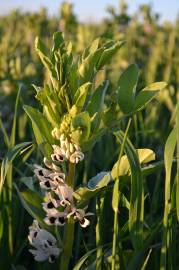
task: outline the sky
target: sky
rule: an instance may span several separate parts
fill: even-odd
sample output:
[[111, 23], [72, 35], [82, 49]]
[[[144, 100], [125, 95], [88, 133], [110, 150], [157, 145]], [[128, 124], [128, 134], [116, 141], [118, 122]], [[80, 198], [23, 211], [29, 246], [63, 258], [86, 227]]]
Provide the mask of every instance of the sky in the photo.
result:
[[[88, 21], [93, 20], [98, 21], [102, 19], [102, 18], [106, 16], [106, 12], [105, 10], [107, 5], [112, 5], [118, 8], [119, 0], [70, 0], [74, 5], [74, 11], [78, 16], [79, 20], [84, 21]], [[31, 1], [25, 0], [0, 0], [0, 14], [6, 14], [10, 11], [15, 8], [19, 8], [24, 11], [37, 11], [41, 7], [47, 7], [49, 15], [57, 14], [60, 4], [64, 0], [29, 0]], [[179, 13], [179, 0], [127, 0], [128, 5], [130, 14], [136, 11], [137, 7], [141, 4], [147, 4], [151, 3], [154, 11], [162, 15], [161, 16], [162, 20], [167, 20], [174, 21], [176, 17]]]

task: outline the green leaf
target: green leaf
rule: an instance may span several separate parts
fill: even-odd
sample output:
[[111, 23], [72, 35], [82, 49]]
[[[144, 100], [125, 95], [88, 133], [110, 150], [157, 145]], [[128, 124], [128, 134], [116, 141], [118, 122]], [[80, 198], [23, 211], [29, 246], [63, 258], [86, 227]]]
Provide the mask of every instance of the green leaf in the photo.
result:
[[48, 120], [53, 124], [58, 125], [59, 121], [60, 117], [61, 119], [62, 109], [62, 105], [56, 92], [55, 89], [50, 88], [48, 85], [45, 85], [44, 88], [33, 85], [33, 86], [37, 92], [36, 97], [44, 108], [45, 109], [47, 108], [50, 115], [46, 115], [49, 116], [50, 116]]
[[4, 158], [2, 162], [1, 168], [1, 172], [0, 187], [0, 193], [1, 195], [3, 185], [9, 168], [11, 165], [13, 161], [20, 152], [24, 149], [28, 147], [33, 143], [30, 142], [23, 142], [25, 143], [21, 143], [17, 145], [8, 151]]
[[156, 236], [159, 232], [161, 228], [161, 223], [158, 223], [153, 230], [152, 229], [149, 235], [145, 240], [144, 244], [141, 248], [141, 249], [135, 251], [126, 268], [126, 270], [137, 270], [141, 269], [143, 265], [146, 260], [147, 257], [146, 256], [148, 249], [149, 251], [150, 246], [154, 240]]
[[164, 156], [165, 169], [166, 173], [165, 180], [165, 205], [163, 223], [163, 238], [161, 250], [160, 265], [160, 269], [165, 269], [167, 268], [168, 244], [172, 245], [172, 240], [170, 236], [169, 220], [169, 216], [171, 212], [171, 190], [172, 172], [173, 158], [176, 145], [177, 141], [177, 131], [176, 126], [171, 132], [167, 140], [165, 145]]
[[90, 53], [84, 60], [82, 57], [78, 70], [80, 77], [81, 77], [80, 84], [84, 84], [85, 82], [92, 81], [94, 72], [96, 71], [95, 68], [96, 65], [101, 55], [102, 51], [102, 49], [100, 48], [95, 51], [96, 52]]
[[57, 31], [59, 32], [55, 32], [53, 35], [53, 40], [54, 44], [52, 49], [52, 53], [53, 52], [57, 51], [64, 42], [63, 36], [61, 32]]
[[167, 84], [164, 82], [155, 82], [157, 83], [153, 83], [146, 87], [142, 90], [140, 91], [135, 100], [134, 112], [142, 109], [158, 94], [160, 90], [161, 90], [166, 87]]
[[96, 112], [100, 112], [104, 103], [104, 100], [107, 89], [109, 85], [109, 83], [108, 81], [104, 81], [94, 92], [90, 101], [86, 109], [89, 113], [90, 117], [94, 115]]
[[138, 67], [134, 64], [132, 64], [123, 72], [119, 79], [118, 86], [118, 90], [117, 88], [118, 94], [118, 102], [121, 109], [123, 113], [127, 114], [132, 112], [134, 107], [135, 101], [135, 93], [138, 80], [139, 72], [139, 71]]
[[114, 212], [118, 212], [118, 208], [120, 195], [119, 186], [119, 180], [118, 178], [116, 182], [115, 180], [113, 191], [112, 202], [112, 207], [114, 211]]
[[34, 108], [30, 106], [25, 105], [23, 108], [29, 117], [31, 119], [34, 132], [36, 139], [38, 145], [40, 145], [47, 142], [50, 144], [54, 144], [55, 142], [55, 141], [51, 134], [52, 128], [50, 124], [41, 112]]
[[146, 257], [141, 269], [141, 270], [145, 270], [149, 261], [150, 256], [152, 252], [152, 249], [150, 249], [147, 255], [147, 257]]
[[18, 185], [14, 185], [16, 189], [18, 195], [21, 201], [23, 206], [26, 210], [33, 218], [37, 220], [42, 227], [48, 228], [48, 226], [44, 223], [43, 219], [45, 218], [45, 213], [43, 210], [42, 206], [43, 200], [39, 195], [39, 194], [31, 190], [28, 190], [20, 192], [17, 186]]
[[35, 43], [35, 48], [42, 62], [49, 72], [50, 74], [50, 78], [51, 76], [54, 87], [58, 85], [57, 78], [58, 78], [55, 68], [52, 63], [48, 56], [48, 52], [46, 47], [42, 41], [37, 37], [36, 36]]
[[171, 172], [172, 168], [174, 152], [176, 146], [177, 138], [176, 126], [171, 132], [168, 138], [165, 146], [164, 157], [165, 169], [166, 173], [165, 190], [165, 201], [167, 204], [169, 199], [170, 201], [170, 195], [171, 197], [170, 190]]
[[97, 131], [101, 121], [103, 110], [105, 95], [109, 84], [108, 81], [104, 81], [94, 92], [86, 109], [88, 111], [91, 118], [91, 130], [96, 132]]
[[89, 96], [91, 91], [92, 83], [88, 82], [84, 84], [79, 87], [75, 94], [74, 98], [74, 102], [77, 108], [77, 112], [79, 113], [83, 108]]
[[70, 72], [68, 77], [69, 83], [69, 87], [71, 95], [71, 99], [72, 101], [78, 88], [78, 79], [77, 68], [75, 64], [74, 63], [71, 67]]
[[80, 270], [84, 263], [88, 258], [88, 257], [96, 251], [96, 247], [95, 249], [93, 249], [89, 251], [81, 258], [80, 259], [77, 263], [73, 269], [74, 270]]
[[51, 61], [48, 57], [47, 54], [48, 56], [48, 51], [46, 47], [43, 42], [38, 38], [40, 37], [36, 37], [35, 42], [35, 48], [42, 62], [47, 69], [54, 75], [55, 75], [54, 77], [56, 77], [55, 69], [54, 69], [53, 65]]
[[122, 46], [125, 43], [120, 41], [118, 42], [111, 43], [110, 41], [110, 46], [105, 49], [102, 54], [97, 65], [97, 70], [101, 69], [104, 65], [108, 63], [111, 59], [118, 51]]
[[95, 53], [99, 47], [100, 38], [98, 38], [94, 40], [91, 45], [84, 49], [83, 53], [82, 54], [82, 58], [84, 61], [85, 57], [86, 59], [88, 55], [91, 54]]
[[108, 185], [111, 180], [111, 176], [110, 173], [106, 172], [101, 172], [94, 177], [89, 180], [88, 185], [83, 187], [79, 187], [73, 194], [74, 197], [78, 200], [78, 204], [82, 204], [86, 202], [94, 196], [104, 188]]
[[[129, 229], [133, 245], [135, 250], [139, 250], [142, 247], [143, 243], [143, 235], [144, 203], [144, 195], [143, 180], [142, 173], [138, 156], [136, 151], [131, 142], [127, 138], [124, 148], [124, 150], [126, 154], [129, 161], [131, 173], [131, 192], [130, 199], [129, 220]], [[122, 143], [124, 135], [122, 131], [114, 134], [116, 135], [116, 136], [119, 140], [122, 145]]]
[[17, 115], [17, 111], [18, 105], [20, 94], [21, 89], [19, 89], [17, 95], [15, 103], [15, 108], [13, 121], [11, 133], [9, 143], [9, 147], [11, 148], [15, 145], [16, 129]]
[[177, 166], [178, 170], [177, 168], [176, 184], [176, 202], [177, 218], [179, 222], [179, 101], [176, 107], [176, 131], [177, 135], [176, 133], [177, 141]]
[[84, 152], [85, 151], [88, 151], [94, 147], [94, 146], [101, 138], [107, 131], [107, 128], [103, 128], [99, 130], [98, 131], [96, 134], [92, 134], [90, 138], [86, 141], [88, 142], [84, 142], [82, 147], [83, 147]]
[[82, 112], [80, 113], [72, 119], [71, 124], [71, 136], [74, 141], [78, 144], [80, 145], [84, 142], [88, 140], [90, 134], [91, 124], [91, 120], [89, 116], [88, 112]]
[[130, 208], [130, 204], [128, 200], [124, 194], [122, 193], [120, 193], [120, 197], [119, 200], [120, 198], [120, 203], [121, 205], [129, 210]]
[[87, 49], [88, 53], [95, 53], [99, 46], [100, 40], [100, 38], [96, 38], [92, 43]]
[[10, 144], [9, 138], [4, 125], [2, 120], [0, 116], [0, 128], [2, 132], [4, 139], [4, 143], [5, 143], [8, 148], [9, 146], [9, 142]]
[[[113, 179], [116, 179], [118, 177], [117, 172], [118, 169], [119, 175], [120, 176], [131, 175], [130, 166], [128, 159], [126, 155], [123, 156], [122, 156], [121, 160], [116, 162], [112, 169], [111, 174]], [[151, 161], [155, 160], [155, 153], [150, 149], [137, 149], [137, 152], [140, 164], [145, 164]], [[118, 167], [119, 164], [119, 169]]]
[[22, 182], [26, 187], [29, 187], [27, 188], [33, 191], [35, 191], [34, 183], [33, 178], [34, 177], [29, 177], [23, 176], [25, 177], [22, 177], [19, 179], [21, 183]]

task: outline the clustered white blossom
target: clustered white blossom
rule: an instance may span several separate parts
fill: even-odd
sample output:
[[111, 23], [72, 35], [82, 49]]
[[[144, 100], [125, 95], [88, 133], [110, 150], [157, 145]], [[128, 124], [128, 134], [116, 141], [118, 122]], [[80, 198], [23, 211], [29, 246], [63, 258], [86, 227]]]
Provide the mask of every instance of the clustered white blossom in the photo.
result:
[[70, 139], [64, 136], [66, 135], [63, 134], [59, 136], [56, 129], [55, 128], [52, 132], [52, 134], [57, 140], [58, 138], [60, 142], [60, 146], [54, 145], [52, 146], [54, 151], [54, 152], [51, 156], [52, 160], [56, 162], [62, 162], [66, 160], [69, 160], [69, 162], [74, 163], [78, 163], [78, 162], [83, 160], [84, 159], [84, 155], [81, 151], [80, 147], [76, 144], [69, 140]]
[[[40, 187], [46, 191], [45, 202], [41, 205], [46, 213], [44, 221], [47, 225], [63, 226], [69, 217], [73, 217], [75, 221], [79, 221], [81, 227], [87, 227], [90, 223], [86, 217], [92, 214], [90, 213], [86, 213], [86, 208], [82, 209], [78, 209], [75, 205], [75, 202], [73, 196], [73, 190], [65, 181], [65, 173], [62, 171], [60, 166], [62, 162], [68, 161], [72, 163], [77, 163], [83, 159], [84, 155], [81, 151], [80, 147], [70, 141], [62, 134], [60, 137], [60, 146], [56, 145], [53, 145], [53, 154], [51, 156], [52, 162], [46, 158], [44, 158], [45, 169], [38, 165], [34, 165], [34, 172], [39, 181]], [[39, 228], [39, 227], [36, 221], [30, 229], [29, 241], [37, 250], [29, 250], [34, 256], [35, 260], [42, 261], [47, 259], [52, 263], [59, 254], [59, 250], [55, 246], [56, 241], [55, 238], [45, 230]], [[51, 241], [52, 245], [49, 244], [50, 235], [51, 235]]]
[[58, 247], [57, 249], [56, 242], [57, 242], [55, 238], [52, 234], [45, 230], [40, 228], [36, 219], [33, 223], [29, 228], [29, 234], [28, 238], [30, 243], [35, 249], [30, 249], [29, 251], [34, 255], [34, 259], [37, 261], [41, 262], [47, 260], [51, 263], [53, 263], [60, 253], [60, 249]]
[[65, 174], [60, 171], [56, 171], [45, 168], [35, 164], [35, 168], [34, 172], [38, 179], [41, 187], [47, 191], [45, 197], [46, 201], [43, 204], [43, 208], [46, 212], [46, 216], [44, 220], [46, 224], [51, 225], [55, 225], [64, 226], [66, 219], [73, 215], [74, 219], [79, 221], [81, 226], [85, 227], [89, 225], [89, 221], [85, 218], [91, 213], [85, 213], [85, 209], [79, 209], [75, 207], [75, 203], [73, 197], [73, 189], [65, 183]]

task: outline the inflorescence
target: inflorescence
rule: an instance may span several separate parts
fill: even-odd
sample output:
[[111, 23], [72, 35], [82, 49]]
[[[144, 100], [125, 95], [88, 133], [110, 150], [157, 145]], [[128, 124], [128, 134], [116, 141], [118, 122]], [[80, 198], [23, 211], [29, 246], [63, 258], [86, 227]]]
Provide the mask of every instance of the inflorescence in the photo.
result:
[[[42, 204], [43, 209], [46, 213], [46, 217], [44, 218], [44, 222], [48, 225], [63, 226], [69, 217], [74, 218], [75, 221], [79, 221], [81, 227], [86, 227], [91, 223], [86, 217], [92, 214], [90, 213], [86, 213], [86, 207], [83, 209], [79, 209], [75, 206], [75, 202], [73, 196], [74, 189], [66, 183], [66, 176], [61, 165], [66, 161], [70, 163], [76, 164], [84, 159], [84, 155], [81, 150], [79, 146], [74, 143], [62, 134], [59, 138], [60, 145], [52, 145], [53, 149], [53, 152], [51, 156], [51, 161], [45, 157], [44, 162], [45, 168], [38, 165], [34, 165], [34, 172], [39, 181], [40, 187], [46, 191], [45, 200]], [[36, 261], [44, 261], [48, 259], [51, 263], [55, 261], [56, 257], [58, 257], [60, 253], [60, 249], [56, 247], [56, 240], [52, 234], [47, 231], [40, 228], [37, 221], [34, 221], [32, 226], [30, 228], [30, 233], [28, 238], [31, 245], [37, 249], [29, 251], [33, 254]], [[52, 133], [54, 137], [56, 135]]]

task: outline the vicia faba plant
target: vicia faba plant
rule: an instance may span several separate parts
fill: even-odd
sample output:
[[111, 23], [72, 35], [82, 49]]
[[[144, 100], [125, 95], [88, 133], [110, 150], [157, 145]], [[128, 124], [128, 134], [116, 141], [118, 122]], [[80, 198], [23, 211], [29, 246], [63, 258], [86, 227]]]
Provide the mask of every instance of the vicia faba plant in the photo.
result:
[[[117, 241], [118, 231], [118, 210], [120, 199], [129, 212], [129, 219], [127, 224], [130, 234], [131, 243], [135, 251], [139, 250], [143, 247], [144, 201], [144, 193], [142, 177], [147, 171], [147, 166], [143, 170], [143, 165], [155, 159], [155, 155], [151, 149], [135, 149], [127, 136], [130, 125], [132, 115], [141, 110], [167, 85], [163, 82], [153, 83], [138, 92], [137, 86], [139, 71], [138, 67], [132, 63], [120, 76], [116, 89], [111, 98], [111, 103], [105, 101], [105, 96], [110, 84], [106, 79], [100, 83], [97, 79], [97, 75], [119, 50], [124, 42], [117, 42], [100, 39], [96, 39], [79, 57], [73, 56], [73, 48], [71, 42], [65, 42], [62, 33], [58, 32], [53, 35], [53, 45], [50, 52], [38, 37], [35, 42], [35, 48], [46, 70], [46, 80], [43, 87], [35, 86], [36, 96], [41, 105], [41, 111], [27, 105], [23, 106], [25, 111], [31, 120], [36, 142], [43, 156], [42, 165], [33, 164], [34, 173], [40, 184], [41, 192], [31, 188], [22, 192], [16, 187], [18, 193], [25, 208], [35, 220], [30, 228], [29, 241], [34, 248], [30, 250], [36, 260], [53, 262], [59, 257], [59, 269], [64, 270], [69, 269], [73, 246], [75, 245], [75, 223], [79, 222], [82, 228], [90, 225], [90, 215], [95, 215], [87, 210], [90, 199], [101, 194], [108, 188], [113, 188], [112, 206], [114, 211], [114, 232], [111, 251], [112, 257], [109, 263], [113, 270], [117, 263], [118, 257]], [[107, 132], [114, 133], [120, 146], [119, 159], [110, 172], [102, 172], [88, 181], [87, 185], [77, 186], [75, 172], [78, 168], [78, 163], [84, 160], [87, 152], [91, 150], [97, 141]], [[124, 187], [127, 179], [131, 179], [130, 194], [130, 201], [119, 191], [121, 183]], [[96, 269], [101, 269], [101, 259], [103, 247], [99, 247], [100, 242], [98, 238], [97, 249], [97, 260], [95, 261]], [[120, 121], [129, 119], [125, 132], [120, 130]], [[83, 257], [77, 264], [74, 269], [81, 269], [83, 263], [87, 257]]]

